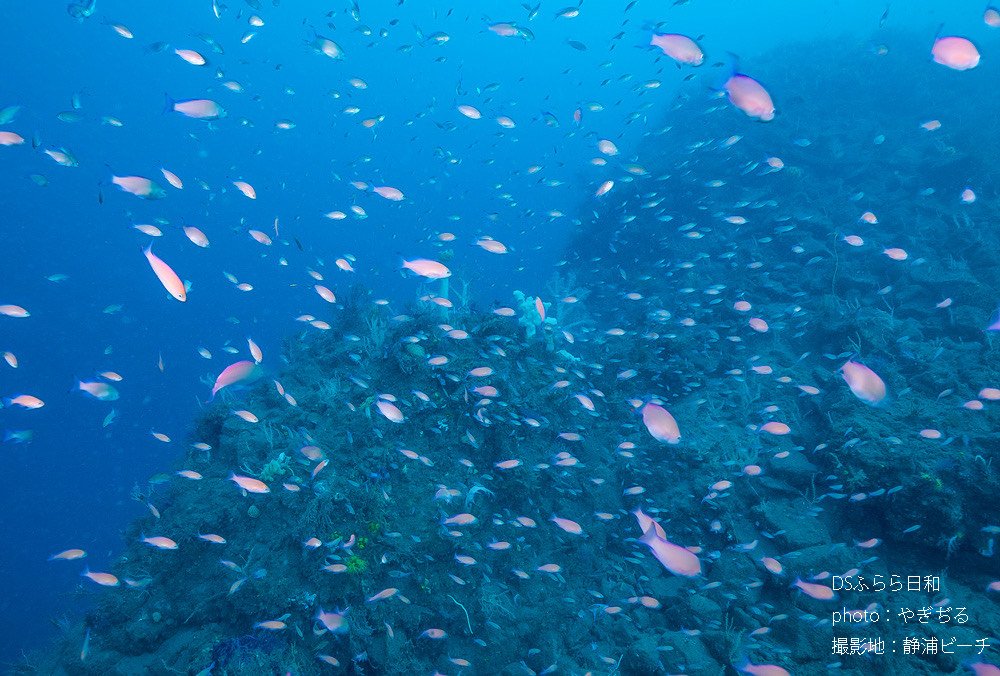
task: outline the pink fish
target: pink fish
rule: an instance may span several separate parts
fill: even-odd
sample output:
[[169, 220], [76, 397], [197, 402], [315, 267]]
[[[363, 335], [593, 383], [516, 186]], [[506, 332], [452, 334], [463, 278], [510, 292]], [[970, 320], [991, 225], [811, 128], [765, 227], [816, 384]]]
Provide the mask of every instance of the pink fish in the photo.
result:
[[[249, 350], [254, 359], [255, 363], [260, 363], [263, 357], [261, 349], [254, 342], [249, 336], [247, 340]], [[285, 393], [280, 383], [275, 380], [275, 384], [279, 392], [279, 394], [284, 395]]]
[[158, 549], [177, 549], [178, 545], [175, 540], [162, 536], [155, 536], [147, 537], [143, 535], [140, 541]]
[[222, 373], [218, 376], [212, 390], [209, 402], [213, 400], [216, 393], [223, 388], [234, 384], [253, 381], [260, 377], [260, 368], [252, 362], [244, 360], [232, 364], [224, 369]]
[[535, 308], [542, 322], [544, 322], [546, 318], [546, 313], [545, 306], [543, 302], [539, 297], [535, 297]]
[[376, 402], [377, 410], [390, 421], [396, 423], [401, 423], [404, 421], [404, 417], [399, 408], [390, 402], [381, 399]]
[[398, 588], [387, 588], [383, 590], [370, 597], [366, 601], [366, 603], [371, 603], [387, 599], [393, 596], [398, 592]]
[[183, 189], [183, 182], [177, 175], [170, 171], [166, 169], [161, 167], [161, 172], [166, 180], [174, 187], [177, 189]]
[[649, 45], [661, 48], [663, 53], [673, 59], [680, 64], [685, 64], [695, 66], [701, 65], [704, 58], [703, 52], [693, 40], [683, 35], [675, 34], [654, 33]]
[[486, 236], [476, 240], [475, 244], [487, 251], [497, 254], [504, 254], [508, 253], [508, 249], [503, 243]]
[[775, 435], [785, 435], [789, 433], [790, 429], [788, 425], [784, 423], [775, 421], [770, 421], [761, 426], [760, 431]]
[[962, 664], [969, 669], [977, 676], [1000, 676], [1000, 668], [993, 664], [981, 661], [976, 661], [974, 662], [965, 662]]
[[205, 99], [195, 99], [175, 100], [167, 96], [166, 99], [166, 106], [164, 112], [177, 112], [189, 118], [207, 120], [215, 120], [226, 116], [226, 111], [217, 103], [211, 100]]
[[6, 397], [2, 399], [3, 405], [1, 408], [5, 407], [18, 406], [28, 409], [35, 409], [43, 407], [45, 402], [33, 395], [23, 394], [19, 394], [12, 397]]
[[765, 568], [775, 575], [783, 575], [783, 567], [779, 561], [771, 557], [763, 557], [759, 560]]
[[980, 61], [980, 54], [972, 42], [965, 38], [953, 36], [936, 38], [932, 48], [932, 57], [935, 62], [956, 70], [968, 70], [976, 67]]
[[675, 444], [679, 443], [681, 436], [675, 419], [666, 409], [659, 405], [648, 402], [642, 406], [641, 411], [643, 422], [649, 432], [656, 440], [670, 444]]
[[0, 314], [15, 318], [25, 318], [30, 316], [30, 313], [24, 308], [20, 306], [11, 304], [0, 305]]
[[848, 361], [840, 369], [843, 378], [857, 398], [873, 406], [878, 406], [886, 397], [886, 386], [883, 380], [873, 371], [861, 363]]
[[94, 398], [103, 401], [113, 401], [119, 399], [119, 394], [116, 388], [109, 384], [97, 381], [78, 381], [75, 389], [82, 391]]
[[113, 574], [100, 572], [91, 572], [88, 566], [80, 576], [86, 577], [98, 584], [104, 586], [119, 586], [119, 579], [115, 576]]
[[774, 119], [775, 109], [773, 102], [769, 94], [760, 83], [746, 75], [735, 73], [724, 83], [722, 88], [726, 93], [729, 100], [734, 106], [750, 117], [766, 122]]
[[567, 519], [557, 517], [554, 515], [549, 519], [567, 533], [579, 535], [583, 534], [582, 527], [577, 522]]
[[240, 418], [249, 423], [255, 423], [259, 422], [259, 418], [250, 411], [242, 410], [230, 410], [230, 413]]
[[743, 656], [739, 661], [733, 664], [733, 667], [742, 673], [751, 674], [751, 676], [790, 676], [789, 672], [783, 668], [779, 666], [771, 664], [754, 664], [749, 661], [748, 657]]
[[185, 234], [192, 243], [202, 248], [209, 248], [210, 243], [206, 235], [199, 229], [193, 226], [183, 226], [183, 230]]
[[186, 302], [186, 289], [184, 284], [172, 268], [151, 252], [151, 245], [148, 245], [143, 251], [152, 269], [163, 286], [175, 299], [182, 302]]
[[332, 291], [321, 284], [317, 284], [317, 285], [313, 287], [319, 295], [319, 297], [326, 301], [328, 303], [337, 303], [337, 297]]
[[266, 621], [260, 621], [254, 624], [253, 627], [274, 631], [279, 631], [285, 629], [287, 625], [281, 620], [268, 620]]
[[21, 145], [25, 142], [23, 137], [13, 132], [2, 131], [4, 132], [0, 132], [0, 145], [6, 146]]
[[413, 261], [402, 261], [402, 268], [410, 270], [415, 274], [430, 279], [443, 279], [451, 276], [451, 272], [446, 266], [439, 262], [427, 259], [414, 259]]
[[405, 199], [404, 194], [399, 189], [389, 186], [377, 186], [372, 188], [373, 192], [386, 199], [392, 201], [401, 201]]
[[644, 533], [652, 526], [656, 535], [660, 538], [665, 540], [666, 538], [665, 532], [660, 524], [644, 513], [641, 508], [638, 508], [632, 512], [638, 523], [640, 530]]
[[792, 586], [799, 588], [802, 592], [815, 599], [820, 600], [833, 600], [836, 596], [831, 588], [820, 584], [806, 582], [797, 577]]
[[489, 26], [488, 29], [499, 36], [508, 37], [517, 35], [518, 31], [515, 25], [511, 23], [498, 23]]
[[349, 629], [346, 618], [347, 611], [324, 612], [321, 606], [314, 619], [322, 624], [325, 629], [333, 633], [346, 633]]
[[111, 183], [117, 186], [123, 191], [141, 198], [151, 200], [162, 199], [166, 194], [163, 188], [150, 179], [139, 176], [128, 176], [122, 177], [116, 176], [112, 176]]
[[461, 526], [470, 525], [475, 523], [479, 520], [475, 516], [469, 513], [461, 513], [450, 517], [444, 516], [441, 522], [442, 525], [454, 525]]
[[639, 541], [648, 546], [656, 559], [669, 571], [677, 576], [694, 577], [702, 574], [701, 563], [697, 556], [689, 550], [669, 542], [658, 535], [655, 527], [650, 527], [643, 534]]
[[262, 494], [271, 492], [269, 488], [263, 481], [249, 477], [238, 475], [231, 473], [228, 479], [235, 482], [240, 488], [250, 493], [255, 493]]
[[81, 549], [69, 549], [53, 555], [48, 558], [48, 561], [65, 560], [75, 560], [83, 558], [87, 555], [85, 551]]

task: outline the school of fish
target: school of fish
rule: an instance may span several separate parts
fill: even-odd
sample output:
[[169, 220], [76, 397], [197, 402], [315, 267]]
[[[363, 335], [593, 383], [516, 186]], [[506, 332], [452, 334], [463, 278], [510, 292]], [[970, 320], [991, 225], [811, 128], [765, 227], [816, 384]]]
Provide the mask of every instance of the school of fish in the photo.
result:
[[[407, 33], [397, 49], [446, 51], [454, 41], [510, 41], [527, 50], [544, 44], [551, 25], [587, 20], [588, 5], [510, 7], [509, 21], [468, 14], [461, 33], [425, 32], [390, 22], [376, 29], [356, 2], [312, 15], [299, 35], [316, 69], [332, 68], [351, 93], [337, 112], [377, 145], [385, 126], [409, 126], [426, 114], [442, 129], [490, 135], [500, 162], [523, 128], [548, 133], [592, 158], [568, 173], [550, 172], [558, 151], [538, 147], [538, 164], [504, 169], [535, 193], [569, 185], [578, 214], [550, 209], [544, 224], [572, 220], [574, 231], [549, 284], [502, 299], [470, 299], [462, 283], [495, 259], [514, 271], [534, 245], [516, 214], [479, 213], [474, 233], [456, 222], [425, 222], [424, 202], [438, 178], [351, 164], [351, 177], [332, 173], [351, 200], [316, 218], [367, 228], [368, 210], [420, 223], [421, 242], [401, 252], [395, 271], [413, 298], [400, 302], [383, 296], [382, 281], [365, 260], [259, 206], [283, 198], [284, 183], [243, 175], [235, 158], [226, 179], [210, 182], [199, 165], [162, 167], [136, 149], [135, 167], [106, 167], [103, 158], [78, 156], [53, 140], [59, 123], [117, 128], [129, 122], [112, 115], [89, 117], [74, 94], [71, 110], [53, 115], [53, 130], [20, 125], [22, 103], [0, 109], [0, 160], [99, 174], [98, 207], [124, 208], [143, 246], [113, 254], [140, 260], [144, 274], [131, 280], [151, 306], [190, 310], [199, 293], [213, 293], [175, 260], [225, 247], [260, 253], [252, 283], [221, 268], [211, 271], [243, 295], [280, 267], [292, 269], [295, 326], [277, 355], [250, 337], [223, 346], [224, 357], [190, 339], [190, 359], [211, 359], [212, 377], [197, 386], [192, 422], [173, 466], [132, 492], [145, 513], [125, 530], [125, 548], [117, 559], [98, 559], [70, 533], [46, 563], [79, 578], [96, 607], [44, 659], [41, 674], [874, 674], [890, 659], [897, 673], [999, 673], [1000, 568], [993, 547], [1000, 532], [996, 440], [1000, 370], [991, 367], [998, 298], [987, 244], [957, 251], [953, 242], [991, 236], [988, 207], [997, 199], [987, 179], [962, 175], [959, 188], [932, 170], [971, 150], [947, 129], [962, 123], [924, 108], [924, 119], [835, 132], [800, 114], [806, 85], [779, 66], [707, 51], [707, 35], [675, 33], [668, 20], [636, 26], [637, 0], [614, 10], [621, 31], [608, 45], [635, 39], [651, 71], [683, 74], [677, 97], [630, 113], [639, 144], [600, 117], [608, 112], [595, 100], [569, 111], [522, 111], [492, 95], [512, 85], [526, 64], [509, 64], [510, 81], [493, 88], [457, 86], [454, 103], [425, 102], [425, 112], [407, 121], [377, 112], [382, 93], [351, 72], [365, 51]], [[241, 32], [227, 48], [205, 33], [200, 45], [152, 42], [145, 56], [178, 60], [178, 67], [214, 70], [212, 86], [166, 93], [163, 114], [184, 119], [193, 137], [245, 125], [254, 134], [302, 133], [309, 126], [290, 117], [256, 129], [245, 112], [255, 81], [230, 79], [250, 58], [279, 58], [282, 46], [267, 42], [272, 15], [296, 10], [255, 0], [205, 0], [227, 33]], [[855, 64], [903, 59], [969, 96], [986, 96], [965, 79], [988, 67], [1000, 13], [992, 5], [977, 17], [977, 34], [926, 36], [924, 53], [856, 44]], [[157, 216], [160, 206], [195, 188], [244, 210], [238, 227], [213, 225], [211, 207], [178, 225]], [[113, 407], [147, 395], [129, 388], [129, 373], [68, 374], [78, 398]], [[904, 160], [928, 168], [926, 177], [897, 173], [893, 190], [860, 171], [882, 146], [914, 148]], [[939, 654], [872, 655], [876, 639], [899, 643], [910, 634], [976, 646], [957, 649], [953, 659]], [[946, 582], [934, 591], [852, 591], [837, 581], [935, 575]], [[50, 309], [0, 296], [0, 331], [26, 331]], [[44, 390], [1, 392], [4, 425], [46, 406]], [[961, 608], [969, 623], [905, 624], [902, 607], [925, 608], [929, 617]], [[105, 38], [140, 41], [128, 26], [106, 20]], [[29, 445], [39, 429], [6, 429], [3, 442]], [[92, 23], [96, 1], [73, 2], [70, 18]], [[835, 626], [836, 611], [893, 618]], [[830, 651], [835, 636], [861, 637], [854, 655]], [[181, 447], [164, 427], [149, 430], [153, 442]], [[570, 39], [570, 54], [612, 48]], [[459, 141], [430, 161], [459, 162]], [[4, 350], [4, 369], [33, 368]], [[658, 90], [667, 74], [638, 85], [637, 92]], [[211, 312], [228, 315], [224, 296], [212, 297]]]

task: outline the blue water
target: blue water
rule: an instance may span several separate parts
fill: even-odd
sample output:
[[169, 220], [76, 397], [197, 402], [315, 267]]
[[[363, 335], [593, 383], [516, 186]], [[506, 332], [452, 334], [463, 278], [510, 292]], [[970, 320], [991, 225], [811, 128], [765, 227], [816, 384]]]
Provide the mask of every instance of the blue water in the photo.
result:
[[[747, 65], [767, 54], [769, 74], [798, 66], [772, 60], [783, 45], [827, 39], [848, 51], [877, 38], [883, 3], [701, 2], [677, 5], [640, 0], [624, 11], [625, 3], [584, 2], [576, 18], [553, 18], [564, 6], [546, 2], [530, 22], [519, 3], [362, 2], [357, 22], [345, 3], [268, 2], [258, 11], [236, 0], [216, 19], [210, 0], [135, 3], [98, 0], [94, 15], [77, 22], [60, 2], [10, 4], [0, 10], [1, 106], [22, 106], [14, 120], [0, 128], [25, 137], [23, 146], [0, 147], [1, 302], [21, 305], [32, 313], [27, 319], [0, 317], [0, 349], [17, 355], [18, 369], [0, 365], [0, 397], [29, 392], [46, 401], [40, 410], [0, 409], [0, 429], [35, 431], [32, 443], [0, 445], [0, 663], [47, 645], [57, 634], [50, 620], [89, 607], [69, 597], [81, 583], [79, 563], [47, 562], [49, 555], [76, 546], [87, 550], [91, 568], [108, 571], [122, 550], [121, 530], [148, 509], [128, 494], [183, 455], [187, 435], [216, 375], [245, 351], [248, 336], [262, 348], [269, 377], [280, 373], [280, 344], [304, 331], [298, 315], [326, 316], [330, 308], [316, 295], [306, 269], [319, 270], [341, 298], [353, 283], [401, 306], [417, 295], [418, 283], [398, 273], [401, 258], [434, 257], [451, 248], [452, 289], [467, 281], [470, 298], [483, 307], [511, 304], [513, 289], [537, 295], [565, 259], [590, 257], [587, 247], [567, 248], [598, 207], [592, 194], [613, 172], [591, 165], [598, 139], [612, 139], [624, 156], [645, 162], [644, 152], [681, 90], [705, 106], [712, 94], [709, 75], [695, 85], [684, 80], [692, 72], [647, 49], [650, 23], [698, 38], [707, 55], [704, 73], [731, 51]], [[981, 2], [893, 4], [887, 27], [923, 38], [928, 53], [912, 55], [925, 68], [937, 26], [974, 39], [985, 54], [997, 39], [983, 23]], [[186, 304], [169, 299], [140, 252], [152, 240], [130, 226], [166, 219], [152, 249], [191, 284]], [[165, 94], [177, 99], [207, 97], [221, 103], [229, 115], [211, 124], [163, 111]], [[120, 401], [98, 402], [70, 389], [106, 369], [122, 374]], [[164, 200], [142, 201], [108, 184], [111, 174], [150, 176], [168, 192]], [[490, 23], [509, 20], [530, 27], [536, 39], [501, 38], [487, 29]], [[350, 180], [398, 187], [408, 199], [397, 204], [351, 186]], [[310, 48], [314, 30], [342, 46], [346, 58], [336, 62]], [[514, 254], [496, 257], [471, 245], [481, 235], [495, 236]], [[193, 246], [178, 228], [185, 223], [202, 229], [212, 241], [208, 250]], [[41, 151], [63, 147], [77, 157], [79, 167], [60, 167]], [[174, 47], [198, 50], [210, 63], [193, 67], [173, 54]], [[327, 220], [323, 213], [362, 205], [368, 217]], [[356, 258], [354, 275], [337, 271], [334, 261], [349, 253]], [[236, 179], [254, 185], [258, 199], [250, 201], [232, 187]], [[846, 81], [835, 50], [825, 56], [829, 72]], [[800, 94], [772, 87], [781, 125], [782, 102]], [[276, 241], [265, 247], [247, 235], [247, 228], [264, 231]], [[58, 120], [79, 96], [81, 121]], [[167, 185], [161, 166], [183, 178], [183, 191]], [[475, 105], [484, 117], [468, 120], [456, 106]], [[249, 293], [235, 289], [225, 272], [254, 285]], [[510, 116], [518, 126], [507, 131], [495, 123], [496, 115]], [[820, 86], [817, 90], [835, 110], [839, 95]], [[198, 35], [210, 35], [225, 51], [218, 55]], [[125, 25], [135, 37], [126, 40], [108, 24]], [[451, 38], [442, 45], [425, 39], [440, 30]], [[794, 120], [796, 134], [809, 134], [809, 120]], [[457, 239], [445, 245], [435, 235], [447, 230]], [[103, 115], [121, 119], [121, 128], [100, 122]], [[295, 129], [275, 129], [275, 121], [293, 120]], [[224, 81], [238, 81], [242, 94], [223, 88]], [[253, 13], [265, 20], [259, 29], [247, 24]], [[150, 430], [169, 435], [171, 443], [156, 441]], [[101, 424], [113, 407], [117, 417], [106, 428]], [[171, 45], [165, 52], [149, 49], [156, 41]], [[384, 115], [372, 130], [360, 122]], [[198, 356], [200, 345], [212, 352], [211, 361]], [[27, 176], [45, 176], [45, 187]]]

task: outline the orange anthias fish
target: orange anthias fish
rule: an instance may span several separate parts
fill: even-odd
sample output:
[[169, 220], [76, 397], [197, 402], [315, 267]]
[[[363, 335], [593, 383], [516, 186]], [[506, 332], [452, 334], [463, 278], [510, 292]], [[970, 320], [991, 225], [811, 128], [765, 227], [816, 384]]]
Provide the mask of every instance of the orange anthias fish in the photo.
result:
[[451, 272], [446, 266], [439, 262], [427, 259], [416, 259], [409, 261], [404, 260], [401, 267], [409, 270], [415, 274], [430, 279], [443, 279], [451, 276]]
[[236, 362], [225, 368], [217, 378], [214, 384], [209, 401], [212, 401], [218, 391], [226, 387], [236, 384], [251, 382], [259, 378], [262, 373], [260, 367], [253, 362], [244, 360]]
[[70, 560], [77, 560], [86, 557], [86, 552], [81, 549], [69, 549], [53, 555], [48, 558], [49, 561]]
[[172, 268], [151, 252], [151, 244], [142, 250], [152, 269], [163, 286], [175, 299], [182, 302], [186, 302], [186, 289], [184, 284]]
[[156, 536], [146, 537], [144, 534], [141, 539], [142, 542], [158, 549], [178, 549], [178, 543], [168, 537], [160, 536]]
[[44, 402], [39, 398], [35, 396], [26, 394], [19, 394], [12, 397], [6, 397], [2, 399], [3, 407], [19, 406], [20, 407], [30, 409], [36, 409], [44, 406]]
[[679, 443], [681, 437], [677, 423], [673, 416], [663, 407], [648, 401], [641, 409], [643, 422], [651, 436], [655, 439], [664, 443], [673, 444]]
[[265, 494], [270, 492], [269, 488], [263, 481], [249, 477], [232, 474], [227, 478], [237, 484], [240, 488], [249, 493]]
[[673, 59], [679, 64], [698, 66], [703, 63], [704, 55], [702, 51], [692, 39], [680, 34], [671, 34], [655, 33], [651, 39], [650, 45], [661, 49], [663, 53]]
[[886, 399], [887, 391], [885, 383], [876, 373], [866, 366], [858, 362], [848, 361], [841, 368], [841, 375], [850, 388], [853, 394], [864, 402], [874, 406], [880, 405]]
[[980, 55], [974, 44], [966, 38], [954, 36], [936, 37], [932, 49], [932, 58], [937, 63], [956, 70], [967, 70], [977, 67], [980, 61]]
[[672, 543], [659, 536], [655, 528], [650, 526], [643, 534], [639, 541], [648, 546], [656, 559], [670, 572], [678, 576], [692, 577], [700, 575], [702, 571], [700, 561], [696, 555], [689, 550]]
[[760, 83], [746, 75], [736, 73], [725, 82], [723, 88], [728, 98], [733, 105], [750, 117], [764, 122], [773, 120], [775, 115], [775, 107], [769, 94]]

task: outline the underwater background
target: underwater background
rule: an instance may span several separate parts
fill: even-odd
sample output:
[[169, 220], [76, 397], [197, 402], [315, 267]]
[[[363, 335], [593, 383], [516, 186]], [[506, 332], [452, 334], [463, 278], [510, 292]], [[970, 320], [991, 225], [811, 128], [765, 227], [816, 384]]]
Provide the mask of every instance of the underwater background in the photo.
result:
[[0, 398], [0, 661], [6, 674], [903, 674], [1000, 673], [1000, 575], [999, 435], [997, 165], [1000, 143], [994, 106], [1000, 13], [981, 2], [499, 2], [121, 1], [6, 3], [0, 10], [4, 76], [0, 84]]

